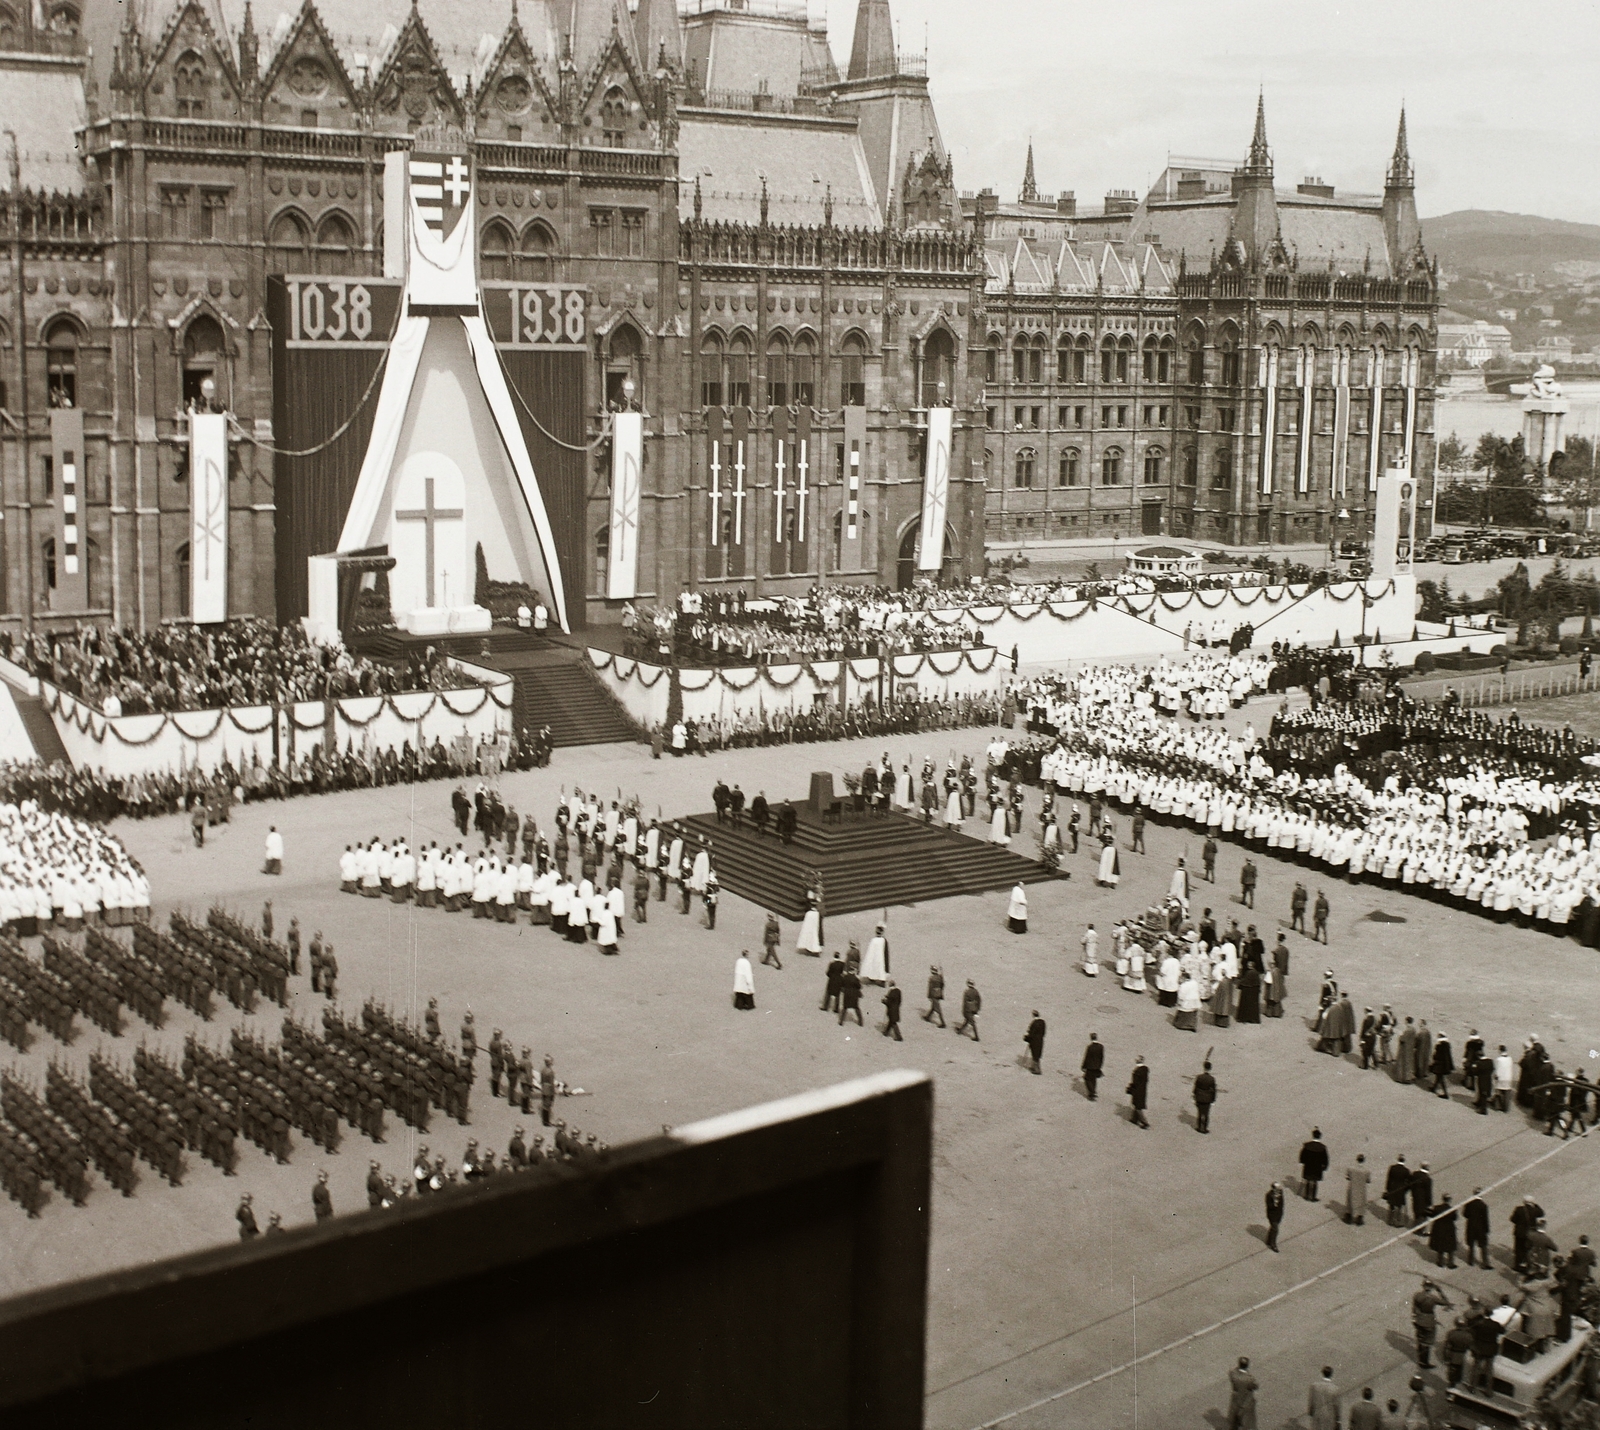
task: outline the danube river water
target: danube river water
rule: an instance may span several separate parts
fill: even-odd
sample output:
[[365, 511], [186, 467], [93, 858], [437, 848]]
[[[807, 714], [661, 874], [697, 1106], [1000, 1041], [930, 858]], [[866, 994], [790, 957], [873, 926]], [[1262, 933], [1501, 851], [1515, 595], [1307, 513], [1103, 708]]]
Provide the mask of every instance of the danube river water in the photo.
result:
[[[1441, 440], [1454, 432], [1470, 450], [1482, 434], [1488, 431], [1509, 439], [1522, 431], [1521, 397], [1476, 392], [1436, 399], [1435, 430]], [[1593, 440], [1600, 436], [1600, 380], [1564, 381], [1563, 391], [1570, 405], [1563, 429], [1565, 435], [1581, 435]]]

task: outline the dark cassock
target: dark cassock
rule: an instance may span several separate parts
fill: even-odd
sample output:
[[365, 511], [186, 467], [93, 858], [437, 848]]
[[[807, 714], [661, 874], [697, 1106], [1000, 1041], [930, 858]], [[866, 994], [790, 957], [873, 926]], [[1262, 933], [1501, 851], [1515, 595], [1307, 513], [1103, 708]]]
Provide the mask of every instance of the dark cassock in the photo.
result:
[[1259, 1024], [1261, 1020], [1260, 1005], [1261, 975], [1254, 963], [1247, 962], [1240, 972], [1237, 989], [1238, 997], [1236, 1018], [1239, 1023]]

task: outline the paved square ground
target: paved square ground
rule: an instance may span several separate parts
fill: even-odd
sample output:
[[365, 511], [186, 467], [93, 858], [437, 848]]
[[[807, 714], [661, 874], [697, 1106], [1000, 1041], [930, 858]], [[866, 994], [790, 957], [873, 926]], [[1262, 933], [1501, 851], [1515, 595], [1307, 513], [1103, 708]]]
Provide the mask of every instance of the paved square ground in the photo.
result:
[[[1067, 880], [1029, 889], [1030, 932], [1006, 931], [1004, 892], [888, 910], [893, 973], [907, 990], [904, 1043], [879, 1037], [880, 994], [869, 991], [865, 1029], [821, 1013], [822, 964], [790, 952], [796, 927], [785, 924], [784, 970], [756, 967], [756, 1012], [731, 1008], [732, 964], [741, 946], [759, 950], [762, 911], [725, 895], [716, 931], [655, 901], [612, 959], [525, 924], [512, 928], [338, 893], [337, 854], [358, 838], [453, 839], [446, 783], [245, 807], [199, 851], [179, 818], [116, 827], [151, 875], [160, 921], [174, 905], [200, 913], [213, 898], [253, 919], [269, 895], [281, 929], [292, 913], [336, 944], [347, 1010], [369, 993], [414, 1016], [437, 994], [451, 1035], [470, 1004], [484, 1043], [497, 1025], [590, 1094], [557, 1102], [558, 1113], [611, 1142], [891, 1066], [926, 1070], [936, 1079], [937, 1119], [927, 1385], [929, 1426], [973, 1427], [1022, 1409], [1271, 1299], [1271, 1306], [1008, 1421], [1015, 1426], [1151, 1427], [1221, 1425], [1227, 1367], [1248, 1353], [1263, 1383], [1261, 1425], [1292, 1424], [1319, 1365], [1333, 1363], [1340, 1384], [1398, 1394], [1409, 1371], [1409, 1301], [1428, 1258], [1376, 1219], [1346, 1228], [1329, 1207], [1291, 1198], [1280, 1257], [1262, 1245], [1262, 1195], [1270, 1180], [1295, 1176], [1297, 1147], [1319, 1123], [1333, 1152], [1329, 1192], [1341, 1191], [1344, 1165], [1364, 1150], [1377, 1181], [1395, 1153], [1431, 1163], [1440, 1193], [1511, 1179], [1491, 1196], [1498, 1253], [1514, 1199], [1536, 1192], [1560, 1241], [1600, 1231], [1599, 1137], [1552, 1143], [1516, 1115], [1475, 1117], [1459, 1091], [1449, 1103], [1314, 1051], [1308, 1024], [1322, 967], [1333, 966], [1358, 1006], [1385, 1002], [1451, 1032], [1457, 1049], [1474, 1025], [1495, 1045], [1539, 1033], [1564, 1069], [1600, 1050], [1595, 951], [1373, 887], [1330, 883], [1332, 947], [1291, 935], [1290, 1017], [1256, 1026], [1178, 1033], [1155, 1001], [1078, 971], [1079, 937], [1161, 897], [1178, 855], [1200, 864], [1195, 835], [1151, 826], [1146, 857], [1124, 852], [1121, 887], [1097, 889], [1087, 841]], [[318, 1167], [329, 1169], [336, 1209], [359, 1209], [368, 1157], [403, 1170], [417, 1138], [393, 1119], [385, 1147], [350, 1133], [330, 1158], [302, 1140], [286, 1168], [246, 1145], [236, 1179], [194, 1158], [185, 1185], [171, 1189], [148, 1172], [131, 1201], [99, 1185], [84, 1209], [54, 1198], [39, 1221], [0, 1204], [6, 1242], [0, 1291], [7, 1293], [232, 1239], [239, 1192], [292, 1225], [311, 1220], [310, 1190]], [[803, 797], [812, 769], [841, 774], [882, 753], [883, 741], [756, 750], [653, 763], [643, 746], [558, 750], [550, 769], [505, 777], [509, 800], [546, 823], [563, 786], [633, 794], [668, 816], [704, 808], [719, 775], [770, 797]], [[969, 976], [984, 993], [981, 1044], [919, 1021], [929, 962], [944, 965], [954, 1007]], [[428, 1142], [456, 1160], [469, 1135], [502, 1151], [519, 1116], [489, 1100], [482, 1058], [470, 1130], [436, 1118]], [[159, 1033], [134, 1020], [121, 1040], [86, 1029], [64, 1056], [81, 1070], [97, 1046], [127, 1065], [141, 1037], [175, 1055], [197, 1020], [179, 1008]], [[1270, 944], [1301, 869], [1263, 858], [1255, 920]], [[982, 751], [990, 732], [975, 729], [888, 742], [896, 764]], [[1222, 1090], [1211, 1137], [1195, 1136], [1188, 1084], [1211, 1046]], [[1121, 1088], [1136, 1053], [1152, 1065], [1151, 1130], [1131, 1126]], [[1087, 1103], [1075, 1071], [1091, 1028], [1110, 1049], [1101, 1100]], [[1217, 886], [1201, 886], [1197, 902], [1233, 914], [1241, 850], [1224, 845]], [[220, 1047], [236, 1019], [275, 1039], [282, 1014], [273, 1006], [246, 1020], [226, 1005], [203, 1034]], [[1023, 1069], [1021, 1037], [1035, 1007], [1050, 1023], [1042, 1078]], [[1461, 1270], [1443, 1274], [1452, 1298], [1511, 1289], [1505, 1273]], [[828, 946], [870, 936], [873, 914], [829, 919]], [[286, 834], [285, 875], [260, 873], [268, 824]], [[30, 1055], [0, 1054], [39, 1079], [57, 1043], [43, 1037]], [[292, 1012], [314, 1020], [321, 1005], [298, 979]], [[1301, 1284], [1365, 1251], [1370, 1255], [1312, 1285]]]

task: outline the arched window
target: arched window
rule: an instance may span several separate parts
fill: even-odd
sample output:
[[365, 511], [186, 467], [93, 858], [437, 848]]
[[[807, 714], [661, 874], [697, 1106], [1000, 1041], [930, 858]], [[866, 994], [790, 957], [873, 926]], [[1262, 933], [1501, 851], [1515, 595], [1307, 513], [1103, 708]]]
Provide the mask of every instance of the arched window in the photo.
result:
[[1080, 474], [1081, 454], [1078, 448], [1069, 448], [1060, 455], [1058, 473], [1058, 487], [1077, 487], [1080, 483]]
[[751, 380], [752, 346], [749, 334], [738, 331], [729, 340], [726, 368], [727, 404], [731, 407], [748, 407], [751, 403]]
[[791, 402], [800, 407], [809, 407], [815, 404], [816, 338], [809, 332], [802, 332], [796, 337], [791, 359]]
[[1101, 342], [1101, 382], [1106, 383], [1124, 383], [1128, 381], [1129, 369], [1129, 352], [1131, 345], [1131, 338], [1125, 340], [1127, 346], [1119, 346], [1115, 338], [1108, 334]]
[[1102, 456], [1102, 485], [1106, 487], [1121, 486], [1123, 453], [1120, 448], [1114, 447], [1107, 450]]
[[21, 50], [22, 45], [19, 39], [20, 27], [16, 12], [6, 5], [0, 5], [0, 49], [7, 51]]
[[226, 400], [220, 378], [225, 342], [221, 327], [213, 317], [202, 313], [191, 322], [185, 333], [183, 349], [182, 384], [185, 410], [204, 409], [203, 384], [207, 378], [213, 379], [216, 391], [214, 399], [219, 405]]
[[550, 281], [554, 275], [553, 260], [558, 248], [554, 232], [541, 221], [535, 221], [528, 226], [522, 235], [521, 252], [522, 258], [515, 276], [540, 281]]
[[1029, 344], [1026, 337], [1020, 334], [1014, 341], [1012, 359], [1012, 381], [1017, 384], [1022, 384], [1028, 381]]
[[844, 338], [840, 352], [841, 406], [862, 406], [866, 405], [865, 375], [866, 343], [859, 333], [851, 332]]
[[603, 144], [608, 147], [624, 147], [629, 107], [626, 96], [620, 88], [614, 87], [607, 91], [602, 101], [601, 112]]
[[308, 230], [303, 220], [296, 213], [288, 212], [279, 215], [273, 222], [269, 231], [268, 242], [271, 260], [277, 274], [304, 273], [309, 266], [308, 255]]
[[59, 4], [50, 9], [48, 27], [51, 33], [69, 36], [75, 36], [80, 33], [81, 17], [77, 7], [69, 4]]
[[645, 406], [643, 383], [643, 346], [638, 330], [627, 322], [614, 329], [608, 340], [605, 373], [605, 386], [607, 409], [613, 411], [630, 410], [624, 385], [631, 379], [634, 385], [632, 406], [642, 411]]
[[609, 525], [600, 528], [596, 533], [593, 546], [594, 553], [592, 593], [603, 598], [608, 588], [609, 548]]
[[702, 382], [701, 406], [710, 407], [723, 405], [724, 392], [722, 383], [724, 349], [720, 335], [715, 332], [706, 332], [702, 337], [700, 354]]
[[1143, 481], [1145, 485], [1158, 485], [1163, 481], [1164, 449], [1159, 446], [1153, 446], [1146, 449], [1143, 465]]
[[489, 223], [483, 230], [480, 251], [480, 271], [483, 278], [489, 280], [508, 280], [515, 277], [514, 266], [515, 239], [510, 229], [502, 222], [496, 220]]
[[175, 555], [178, 613], [180, 617], [188, 618], [191, 613], [191, 585], [192, 581], [191, 562], [191, 548], [189, 542], [183, 542], [176, 548]]
[[1187, 380], [1190, 384], [1201, 385], [1206, 381], [1203, 332], [1197, 328], [1191, 330], [1186, 342]]
[[1146, 339], [1143, 351], [1143, 377], [1146, 382], [1167, 383], [1171, 381], [1171, 338], [1159, 340], [1153, 335]]
[[205, 63], [196, 51], [190, 50], [181, 54], [174, 66], [173, 87], [178, 117], [202, 118], [205, 112], [208, 77]]
[[1230, 446], [1219, 447], [1215, 455], [1215, 464], [1211, 487], [1218, 490], [1231, 488], [1233, 471], [1233, 453]]
[[334, 275], [350, 272], [351, 252], [355, 246], [354, 232], [348, 220], [336, 211], [322, 218], [317, 234], [316, 272]]
[[54, 591], [57, 586], [56, 542], [53, 537], [45, 537], [41, 544], [41, 552], [43, 587], [47, 591]]
[[1029, 447], [1022, 447], [1016, 454], [1014, 461], [1014, 487], [1022, 489], [1031, 489], [1034, 482], [1037, 454], [1036, 449]]
[[770, 333], [766, 355], [766, 403], [768, 407], [787, 407], [790, 400], [790, 384], [789, 380], [790, 352], [787, 336], [781, 330]]
[[985, 382], [992, 385], [1000, 382], [1000, 371], [1002, 344], [998, 334], [989, 334], [985, 355]]
[[1220, 355], [1220, 383], [1225, 386], [1239, 386], [1241, 378], [1241, 355], [1238, 349], [1236, 335], [1233, 329], [1229, 328], [1224, 330], [1217, 344]]
[[932, 330], [922, 344], [921, 407], [926, 408], [950, 404], [955, 382], [955, 343], [949, 332], [941, 327]]
[[1192, 446], [1185, 449], [1183, 461], [1183, 481], [1185, 485], [1196, 486], [1198, 481], [1198, 450]]
[[1038, 334], [1034, 339], [1029, 357], [1029, 381], [1035, 385], [1045, 382], [1045, 355], [1049, 346], [1047, 337], [1043, 334]]
[[45, 342], [47, 353], [47, 404], [53, 408], [72, 408], [78, 406], [78, 330], [71, 321], [61, 320], [52, 324], [46, 331]]

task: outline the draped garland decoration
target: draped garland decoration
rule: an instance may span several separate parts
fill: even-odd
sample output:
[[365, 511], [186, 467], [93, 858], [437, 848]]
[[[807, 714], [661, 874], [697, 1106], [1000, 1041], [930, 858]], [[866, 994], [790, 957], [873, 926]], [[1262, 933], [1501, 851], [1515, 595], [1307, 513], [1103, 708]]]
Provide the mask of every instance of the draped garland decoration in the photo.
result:
[[[202, 744], [216, 735], [225, 718], [235, 731], [257, 737], [273, 728], [274, 707], [264, 706], [142, 713], [109, 718], [66, 692], [41, 679], [41, 698], [47, 710], [71, 727], [90, 736], [97, 743], [104, 743], [109, 733], [124, 747], [138, 748], [154, 743], [171, 725], [186, 739]], [[480, 685], [450, 691], [418, 692], [334, 699], [333, 705], [341, 722], [357, 730], [371, 725], [387, 710], [408, 724], [423, 720], [442, 704], [453, 716], [464, 717], [479, 713], [490, 700], [500, 709], [509, 710], [514, 706], [514, 684], [510, 679], [495, 685]], [[323, 701], [287, 703], [283, 708], [294, 729], [319, 732], [327, 726], [328, 705]]]
[[[610, 670], [619, 684], [636, 683], [649, 690], [665, 675], [673, 675], [683, 691], [699, 694], [718, 684], [734, 692], [744, 692], [760, 682], [775, 690], [789, 690], [806, 675], [822, 687], [837, 684], [841, 668], [847, 664], [852, 677], [861, 682], [877, 678], [881, 664], [876, 658], [851, 658], [846, 661], [795, 662], [776, 665], [723, 668], [658, 667], [590, 648], [588, 655], [596, 671]], [[911, 679], [927, 667], [946, 679], [955, 675], [964, 667], [982, 676], [991, 672], [1000, 658], [998, 648], [987, 646], [969, 650], [904, 654], [891, 657], [896, 677]], [[951, 662], [947, 670], [941, 662]]]

